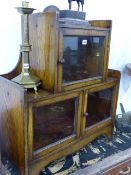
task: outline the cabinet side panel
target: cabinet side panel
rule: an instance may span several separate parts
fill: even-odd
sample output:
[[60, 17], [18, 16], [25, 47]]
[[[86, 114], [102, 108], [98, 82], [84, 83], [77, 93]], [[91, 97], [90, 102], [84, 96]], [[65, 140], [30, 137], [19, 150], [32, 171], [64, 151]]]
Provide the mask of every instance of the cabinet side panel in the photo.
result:
[[24, 146], [24, 109], [23, 111], [24, 105], [24, 89], [20, 87], [12, 82], [1, 77], [0, 78], [0, 145], [2, 152], [3, 157], [7, 157], [20, 171], [22, 175], [24, 174], [25, 169], [24, 165], [25, 160], [25, 156], [24, 151], [25, 153]]
[[30, 55], [30, 63], [31, 71], [41, 79], [42, 83], [42, 84], [46, 90], [55, 91], [56, 85], [57, 79], [56, 81], [57, 72], [57, 68], [58, 48], [58, 25], [57, 14], [55, 13], [37, 13], [29, 16], [29, 28], [30, 32], [29, 33], [30, 43], [32, 46], [32, 51]]

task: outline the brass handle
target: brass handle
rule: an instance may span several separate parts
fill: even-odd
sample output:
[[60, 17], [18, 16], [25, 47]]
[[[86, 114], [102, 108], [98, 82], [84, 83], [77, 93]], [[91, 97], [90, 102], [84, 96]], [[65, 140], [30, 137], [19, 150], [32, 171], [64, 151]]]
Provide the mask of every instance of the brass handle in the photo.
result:
[[129, 167], [128, 166], [126, 170], [122, 170], [121, 169], [120, 174], [125, 175], [131, 172], [131, 168]]

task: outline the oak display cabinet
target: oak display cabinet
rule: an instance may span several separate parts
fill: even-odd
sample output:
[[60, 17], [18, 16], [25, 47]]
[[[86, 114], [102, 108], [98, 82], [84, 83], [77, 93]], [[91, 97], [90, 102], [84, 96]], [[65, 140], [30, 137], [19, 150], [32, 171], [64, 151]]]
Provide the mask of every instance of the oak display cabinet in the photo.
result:
[[0, 85], [1, 91], [0, 96], [1, 98], [0, 119], [1, 146], [2, 154], [8, 158], [19, 170], [22, 175], [28, 174], [33, 175], [39, 174], [43, 167], [52, 161], [76, 151], [83, 147], [101, 134], [107, 134], [110, 138], [113, 132], [118, 91], [119, 83], [119, 72], [113, 71], [105, 82], [70, 91], [57, 93], [53, 94], [44, 90], [40, 87], [37, 94], [30, 90], [28, 91], [19, 85], [5, 78], [0, 77]]
[[107, 134], [110, 138], [113, 132], [119, 85], [120, 77], [120, 72], [115, 70], [108, 70], [108, 61], [111, 21], [91, 21], [89, 26], [80, 28], [80, 25], [70, 26], [65, 26], [59, 23], [59, 19], [57, 13], [37, 13], [30, 16], [29, 20], [30, 42], [32, 46], [32, 52], [30, 56], [30, 72], [32, 72], [40, 78], [42, 82], [37, 93], [30, 89], [26, 89], [11, 80], [12, 78], [17, 76], [21, 71], [21, 58], [15, 69], [11, 72], [0, 77], [0, 97], [1, 101], [0, 108], [0, 144], [2, 155], [11, 161], [19, 171], [21, 175], [38, 175], [43, 168], [52, 161], [75, 152], [86, 145], [94, 139], [102, 134]]
[[[38, 13], [30, 15], [29, 26], [31, 30], [29, 34], [30, 36], [30, 42], [32, 45], [32, 52], [30, 56], [30, 63], [34, 73], [41, 78], [43, 86], [46, 90], [54, 92], [58, 92], [75, 89], [96, 83], [99, 83], [105, 80], [107, 76], [108, 62], [108, 58], [110, 42], [111, 21], [96, 21], [95, 24], [93, 20], [91, 26], [84, 25], [80, 20], [78, 24], [70, 25], [66, 25], [61, 22], [58, 17], [55, 13]], [[86, 21], [84, 20], [84, 21], [86, 25]], [[40, 69], [42, 71], [37, 71]]]

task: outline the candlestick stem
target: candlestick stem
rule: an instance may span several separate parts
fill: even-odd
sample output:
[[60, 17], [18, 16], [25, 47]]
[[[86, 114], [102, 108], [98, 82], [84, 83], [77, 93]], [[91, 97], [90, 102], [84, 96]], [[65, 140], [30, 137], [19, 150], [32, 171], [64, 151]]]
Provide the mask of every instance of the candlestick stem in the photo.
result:
[[28, 20], [29, 14], [32, 14], [35, 9], [31, 8], [28, 8], [28, 2], [24, 1], [22, 3], [22, 7], [17, 7], [18, 12], [19, 12], [23, 15], [21, 16], [22, 24], [21, 28], [22, 30], [22, 43], [20, 47], [20, 51], [22, 54], [22, 70], [21, 74], [14, 78], [12, 80], [17, 83], [21, 85], [26, 88], [34, 88], [36, 92], [37, 88], [37, 85], [38, 87], [41, 83], [40, 84], [40, 79], [34, 75], [31, 75], [29, 72], [29, 53], [31, 50], [31, 45], [29, 43], [29, 31]]

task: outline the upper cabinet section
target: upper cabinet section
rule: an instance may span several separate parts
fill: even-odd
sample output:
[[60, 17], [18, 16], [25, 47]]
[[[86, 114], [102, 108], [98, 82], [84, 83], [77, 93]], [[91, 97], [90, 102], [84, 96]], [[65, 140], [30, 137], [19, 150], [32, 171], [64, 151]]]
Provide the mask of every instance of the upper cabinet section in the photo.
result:
[[44, 13], [37, 13], [30, 15], [29, 20], [29, 28], [30, 32], [29, 37], [30, 43], [32, 46], [32, 51], [30, 55], [30, 65], [31, 71], [41, 79], [44, 90], [55, 92], [61, 91], [70, 90], [101, 82], [105, 80], [107, 76], [108, 62], [109, 49], [110, 41], [110, 35], [111, 23], [107, 21], [94, 21], [89, 24], [84, 26], [80, 25], [87, 22], [84, 20], [79, 20], [79, 26], [78, 24], [71, 26], [64, 24], [65, 25], [60, 24], [59, 16], [58, 13], [52, 12], [48, 12]]

